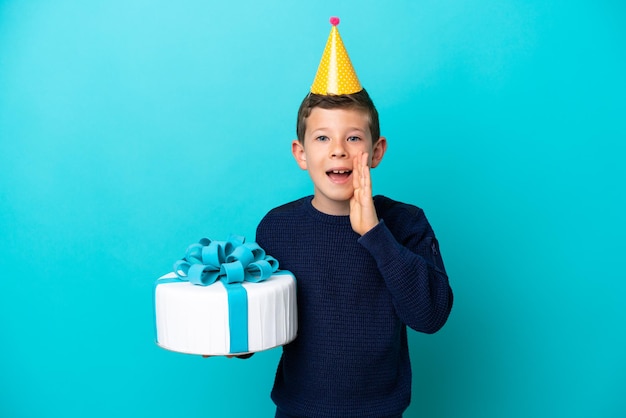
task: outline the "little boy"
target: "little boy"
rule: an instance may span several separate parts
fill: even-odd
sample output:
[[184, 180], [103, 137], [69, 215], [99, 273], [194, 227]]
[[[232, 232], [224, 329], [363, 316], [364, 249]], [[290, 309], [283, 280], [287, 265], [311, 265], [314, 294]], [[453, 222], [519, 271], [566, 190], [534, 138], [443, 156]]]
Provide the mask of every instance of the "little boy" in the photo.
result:
[[[373, 197], [369, 171], [381, 162], [387, 147], [387, 140], [380, 135], [377, 111], [367, 92], [362, 88], [354, 73], [336, 28], [338, 20], [332, 21], [333, 28], [313, 86], [300, 106], [297, 124], [298, 139], [292, 142], [292, 153], [301, 169], [308, 171], [314, 185], [314, 194], [275, 208], [266, 215], [258, 226], [256, 240], [267, 252], [279, 260], [281, 268], [293, 272], [297, 279], [299, 327], [297, 339], [284, 347], [271, 396], [277, 407], [276, 417], [398, 417], [409, 406], [411, 391], [411, 372], [406, 327], [425, 333], [434, 333], [444, 325], [450, 313], [453, 297], [434, 233], [421, 209], [381, 196]], [[341, 74], [334, 74], [333, 63], [337, 63]]]

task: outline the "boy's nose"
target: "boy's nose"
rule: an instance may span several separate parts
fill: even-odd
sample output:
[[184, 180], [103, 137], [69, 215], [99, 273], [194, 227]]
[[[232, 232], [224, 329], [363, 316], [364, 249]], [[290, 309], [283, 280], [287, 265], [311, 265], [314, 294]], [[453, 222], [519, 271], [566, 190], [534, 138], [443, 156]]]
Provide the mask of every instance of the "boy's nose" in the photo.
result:
[[347, 156], [347, 153], [344, 148], [343, 143], [339, 142], [335, 142], [331, 148], [331, 157], [337, 158], [338, 157], [342, 158]]

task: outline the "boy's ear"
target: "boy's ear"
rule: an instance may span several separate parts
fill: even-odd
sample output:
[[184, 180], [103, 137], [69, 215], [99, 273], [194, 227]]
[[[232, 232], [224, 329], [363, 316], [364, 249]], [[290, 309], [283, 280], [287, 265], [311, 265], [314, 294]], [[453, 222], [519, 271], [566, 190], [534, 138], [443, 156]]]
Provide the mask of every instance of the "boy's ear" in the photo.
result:
[[307, 170], [306, 156], [303, 145], [297, 140], [297, 139], [292, 141], [292, 153], [295, 159], [299, 166], [302, 170]]
[[371, 168], [375, 168], [381, 161], [387, 149], [387, 141], [385, 137], [380, 137], [377, 142], [373, 146], [372, 155]]

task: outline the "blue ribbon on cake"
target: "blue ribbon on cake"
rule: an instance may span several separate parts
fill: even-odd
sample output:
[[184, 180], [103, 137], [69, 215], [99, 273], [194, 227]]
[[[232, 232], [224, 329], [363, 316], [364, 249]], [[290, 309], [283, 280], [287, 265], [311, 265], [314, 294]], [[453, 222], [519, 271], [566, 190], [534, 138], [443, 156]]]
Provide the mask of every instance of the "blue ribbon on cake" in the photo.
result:
[[239, 353], [248, 352], [248, 311], [247, 292], [241, 284], [245, 281], [257, 283], [270, 278], [278, 269], [278, 261], [269, 255], [256, 243], [246, 243], [244, 237], [236, 235], [230, 235], [227, 241], [214, 241], [204, 237], [197, 243], [189, 246], [183, 259], [174, 262], [174, 272], [178, 278], [173, 280], [188, 281], [194, 285], [207, 286], [219, 280], [225, 287], [227, 293], [229, 310], [230, 353]]

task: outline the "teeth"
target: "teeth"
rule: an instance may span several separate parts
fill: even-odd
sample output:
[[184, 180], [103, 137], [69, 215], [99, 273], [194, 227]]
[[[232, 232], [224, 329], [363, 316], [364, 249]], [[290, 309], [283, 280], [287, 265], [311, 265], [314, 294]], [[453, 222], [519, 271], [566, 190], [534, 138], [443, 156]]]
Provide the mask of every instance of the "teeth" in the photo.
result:
[[343, 174], [348, 173], [351, 171], [347, 170], [333, 170], [333, 173], [336, 174]]

